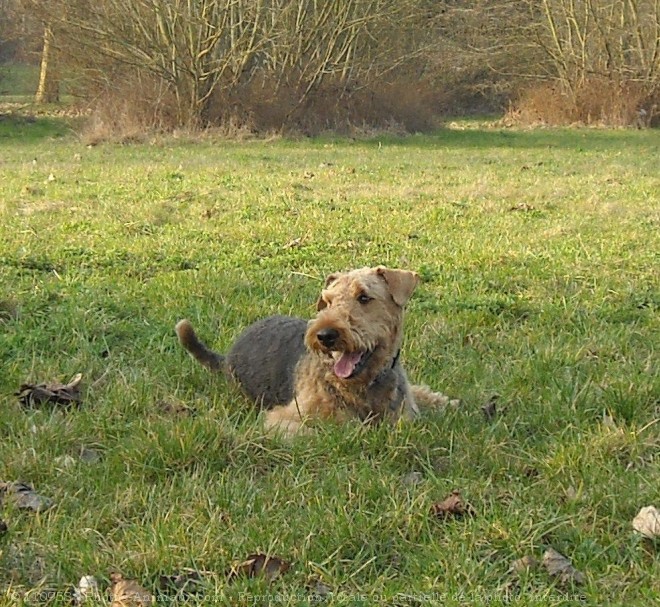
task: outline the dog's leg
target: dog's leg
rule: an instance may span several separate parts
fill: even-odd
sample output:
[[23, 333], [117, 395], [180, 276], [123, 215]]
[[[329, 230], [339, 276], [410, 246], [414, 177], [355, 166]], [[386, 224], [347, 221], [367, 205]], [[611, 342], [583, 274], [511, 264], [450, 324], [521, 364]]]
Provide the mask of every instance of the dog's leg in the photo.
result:
[[459, 400], [452, 399], [441, 393], [432, 391], [428, 386], [420, 385], [411, 385], [410, 388], [416, 403], [424, 407], [431, 408], [443, 408], [448, 405], [456, 407], [460, 404]]
[[182, 345], [189, 353], [194, 358], [201, 364], [210, 370], [216, 372], [222, 370], [224, 363], [224, 356], [211, 350], [203, 343], [198, 338], [191, 324], [186, 318], [176, 323], [175, 330], [179, 340]]
[[264, 428], [268, 434], [279, 434], [288, 439], [298, 434], [309, 432], [309, 428], [304, 425], [305, 420], [302, 416], [297, 402], [295, 400], [287, 405], [275, 407], [267, 412], [265, 417]]

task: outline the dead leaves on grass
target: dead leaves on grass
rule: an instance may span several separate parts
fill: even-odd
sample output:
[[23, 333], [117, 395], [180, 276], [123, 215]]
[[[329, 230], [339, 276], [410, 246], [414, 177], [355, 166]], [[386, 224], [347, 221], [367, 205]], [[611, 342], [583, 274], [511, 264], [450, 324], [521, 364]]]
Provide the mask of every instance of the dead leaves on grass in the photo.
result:
[[99, 602], [101, 600], [101, 596], [98, 582], [94, 576], [87, 575], [82, 577], [73, 592], [73, 603], [76, 605], [82, 605], [86, 603], [90, 603], [93, 601]]
[[[586, 576], [572, 565], [571, 561], [553, 548], [549, 548], [543, 555], [541, 563], [550, 576], [557, 579], [561, 585], [577, 584], [585, 584]], [[477, 516], [474, 508], [464, 500], [459, 490], [454, 490], [449, 496], [440, 502], [433, 504], [431, 508], [431, 514], [435, 517], [442, 520], [461, 519], [467, 516], [472, 517]], [[516, 575], [538, 568], [538, 561], [532, 556], [528, 555], [512, 562], [510, 566], [510, 572]]]
[[[541, 564], [550, 577], [557, 579], [560, 586], [581, 585], [587, 581], [585, 575], [574, 567], [569, 559], [553, 548], [548, 548], [544, 553], [540, 563], [533, 555], [527, 555], [513, 561], [510, 563], [509, 573], [516, 577], [525, 575], [538, 569]], [[505, 585], [510, 588], [515, 582], [511, 581]]]
[[642, 508], [633, 520], [632, 525], [634, 530], [647, 539], [653, 540], [659, 538], [660, 538], [660, 511], [653, 506], [648, 506]]
[[497, 415], [497, 403], [499, 399], [499, 395], [495, 394], [488, 399], [481, 409], [487, 422], [492, 422], [496, 419]]
[[313, 601], [318, 602], [326, 600], [332, 596], [333, 592], [332, 588], [321, 580], [317, 578], [313, 578], [308, 581], [306, 588], [310, 593], [310, 600]]
[[523, 557], [515, 560], [511, 563], [510, 567], [510, 571], [515, 574], [519, 575], [533, 570], [537, 568], [539, 563], [537, 559], [530, 555], [527, 555]]
[[147, 607], [155, 604], [155, 598], [149, 591], [144, 588], [134, 580], [126, 579], [119, 573], [114, 573], [110, 575], [111, 585], [110, 589], [112, 600], [111, 607]]
[[[213, 572], [190, 569], [183, 569], [168, 575], [160, 575], [154, 583], [155, 595], [137, 580], [125, 578], [121, 573], [115, 572], [110, 574], [110, 585], [107, 590], [111, 602], [109, 607], [145, 607], [167, 602], [185, 603], [190, 599], [199, 600], [207, 589], [208, 577], [214, 577]], [[291, 564], [278, 557], [258, 553], [250, 555], [245, 561], [234, 564], [225, 575], [226, 583], [230, 584], [238, 579], [263, 578], [269, 583], [288, 571]], [[82, 577], [72, 593], [74, 605], [100, 604], [105, 593], [100, 590], [98, 580], [93, 576], [87, 575]], [[330, 588], [319, 582], [314, 587], [315, 595], [326, 596], [330, 593]]]
[[509, 208], [509, 212], [531, 212], [536, 210], [535, 206], [525, 202], [521, 202]]
[[81, 389], [82, 373], [77, 373], [67, 384], [55, 383], [30, 384], [28, 383], [22, 384], [19, 389], [15, 394], [23, 406], [27, 408], [37, 408], [45, 404], [50, 404], [59, 405], [65, 408], [69, 408], [73, 406], [79, 406], [82, 401]]
[[165, 416], [176, 417], [182, 417], [195, 416], [197, 412], [195, 408], [176, 399], [171, 398], [169, 399], [161, 399], [156, 402], [156, 408], [158, 412]]
[[17, 508], [22, 509], [31, 510], [38, 513], [46, 510], [50, 508], [54, 505], [54, 501], [50, 498], [41, 495], [35, 492], [31, 486], [25, 483], [17, 482], [0, 482], [0, 505], [5, 501], [10, 502]]
[[454, 490], [449, 496], [442, 501], [432, 505], [431, 509], [431, 513], [434, 517], [445, 520], [452, 518], [463, 518], [464, 516], [475, 517], [476, 513], [473, 507], [465, 501], [458, 490]]
[[230, 583], [241, 577], [248, 578], [264, 577], [269, 582], [287, 572], [290, 568], [291, 564], [278, 557], [266, 555], [258, 553], [247, 556], [247, 560], [233, 565], [227, 576], [227, 581]]
[[[201, 585], [203, 580], [202, 576], [198, 571], [188, 569], [176, 574], [160, 576], [158, 586], [161, 593], [158, 599], [148, 590], [135, 580], [125, 578], [121, 573], [113, 572], [110, 576], [111, 583], [108, 589], [112, 607], [142, 607], [153, 605], [161, 600], [165, 602], [184, 600], [193, 595], [201, 593], [203, 589]], [[100, 589], [98, 581], [94, 576], [85, 575], [80, 580], [77, 586], [73, 591], [73, 603], [77, 605], [94, 604], [101, 604], [103, 595]]]
[[18, 319], [19, 315], [19, 309], [18, 305], [16, 301], [12, 299], [0, 299], [0, 323], [4, 322]]
[[[182, 569], [181, 571], [167, 575], [159, 575], [156, 584], [156, 596], [134, 579], [127, 579], [120, 573], [111, 573], [110, 578], [111, 583], [108, 590], [111, 602], [110, 607], [145, 607], [168, 601], [184, 601], [195, 596], [203, 596], [206, 588], [208, 576], [214, 576], [211, 572], [192, 569]], [[263, 578], [269, 583], [288, 571], [291, 567], [290, 563], [278, 557], [256, 553], [248, 556], [246, 560], [234, 564], [225, 576], [227, 585], [241, 578]], [[90, 601], [86, 599], [98, 599], [100, 595], [98, 583], [93, 576], [83, 576], [74, 591], [75, 603], [82, 606]], [[329, 589], [320, 584], [316, 589], [318, 595]]]
[[557, 578], [562, 585], [567, 585], [571, 583], [582, 584], [586, 581], [584, 574], [575, 569], [569, 559], [551, 547], [543, 554], [542, 563], [548, 574], [553, 577]]
[[202, 593], [204, 580], [202, 574], [196, 570], [190, 569], [184, 569], [182, 571], [168, 575], [161, 575], [159, 578], [159, 589], [164, 593], [168, 595], [174, 595], [180, 598], [186, 598], [193, 595], [197, 595]]

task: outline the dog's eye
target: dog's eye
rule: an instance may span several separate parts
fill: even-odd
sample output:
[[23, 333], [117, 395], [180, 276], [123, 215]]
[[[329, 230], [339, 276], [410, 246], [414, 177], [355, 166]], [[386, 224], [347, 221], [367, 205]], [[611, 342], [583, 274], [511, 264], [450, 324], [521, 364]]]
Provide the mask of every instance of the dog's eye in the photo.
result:
[[361, 304], [365, 305], [366, 304], [367, 304], [374, 299], [364, 293], [360, 293], [357, 297], [357, 301]]

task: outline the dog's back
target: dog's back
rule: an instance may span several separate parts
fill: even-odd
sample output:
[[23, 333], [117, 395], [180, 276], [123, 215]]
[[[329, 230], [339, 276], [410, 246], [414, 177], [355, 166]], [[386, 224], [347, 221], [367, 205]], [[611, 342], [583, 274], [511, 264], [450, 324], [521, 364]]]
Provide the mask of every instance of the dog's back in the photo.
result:
[[232, 375], [250, 398], [263, 407], [268, 408], [276, 405], [286, 404], [292, 400], [294, 395], [294, 378], [296, 365], [306, 351], [304, 340], [307, 323], [304, 319], [286, 316], [271, 316], [250, 325], [240, 336], [227, 355], [225, 364], [228, 373]]
[[239, 337], [226, 356], [217, 353], [208, 348], [197, 336], [190, 322], [185, 319], [176, 324], [176, 332], [180, 342], [189, 353], [202, 365], [213, 371], [223, 371], [237, 381], [247, 396], [259, 405], [268, 408], [290, 402], [294, 395], [294, 377], [296, 365], [305, 352], [304, 337], [308, 322], [300, 318], [285, 316], [271, 316], [250, 325]]

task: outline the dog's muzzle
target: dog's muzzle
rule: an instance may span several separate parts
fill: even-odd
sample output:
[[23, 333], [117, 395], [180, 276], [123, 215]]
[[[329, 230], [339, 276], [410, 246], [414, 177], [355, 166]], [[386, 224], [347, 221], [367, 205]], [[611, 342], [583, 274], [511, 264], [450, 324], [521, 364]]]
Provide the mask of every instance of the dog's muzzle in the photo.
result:
[[335, 345], [339, 338], [340, 334], [338, 330], [331, 327], [327, 327], [317, 332], [316, 337], [318, 340], [325, 348], [330, 349]]
[[340, 331], [332, 327], [326, 327], [319, 330], [315, 335], [316, 339], [321, 346], [321, 349], [327, 353], [333, 358], [334, 362], [333, 370], [336, 376], [342, 379], [350, 379], [355, 377], [365, 369], [369, 359], [373, 353], [373, 350], [346, 351], [339, 349], [343, 346]]

